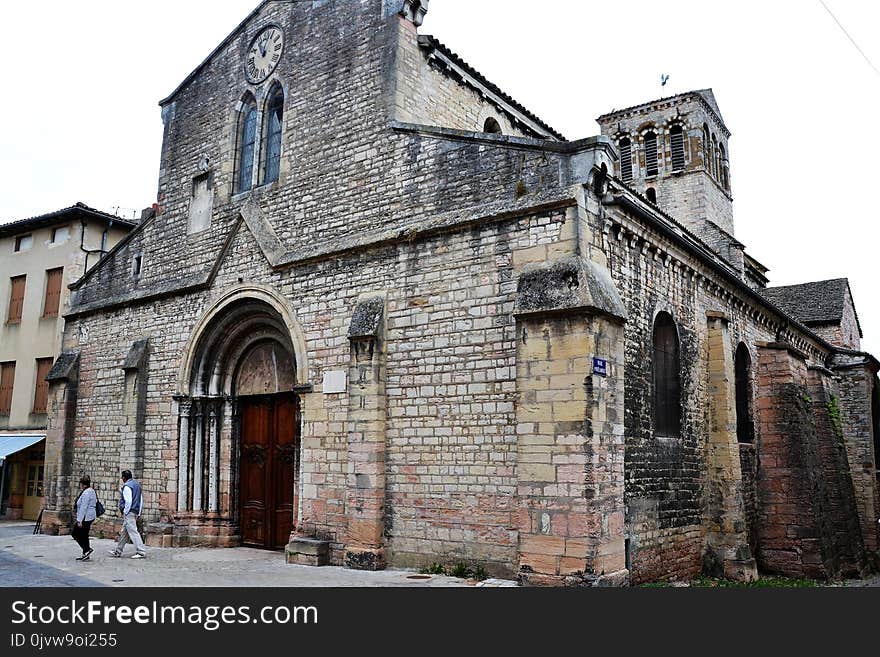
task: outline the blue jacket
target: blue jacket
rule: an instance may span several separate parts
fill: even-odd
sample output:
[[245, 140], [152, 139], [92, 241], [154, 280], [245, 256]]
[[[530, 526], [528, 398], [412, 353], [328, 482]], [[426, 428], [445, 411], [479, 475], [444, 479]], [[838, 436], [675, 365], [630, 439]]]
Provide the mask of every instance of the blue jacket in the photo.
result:
[[131, 493], [131, 505], [129, 512], [139, 515], [142, 509], [142, 492], [140, 483], [134, 479], [130, 479], [124, 483], [121, 492], [119, 502], [119, 509], [124, 515], [126, 511], [126, 502], [124, 494], [125, 488], [129, 488]]

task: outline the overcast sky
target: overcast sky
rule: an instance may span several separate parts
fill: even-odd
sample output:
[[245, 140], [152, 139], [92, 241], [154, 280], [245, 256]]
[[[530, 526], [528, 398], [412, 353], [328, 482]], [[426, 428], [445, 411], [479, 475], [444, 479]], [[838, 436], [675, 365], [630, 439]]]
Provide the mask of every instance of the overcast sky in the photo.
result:
[[[618, 0], [611, 2], [556, 0], [433, 0], [421, 32], [433, 34], [499, 86], [571, 140], [599, 133], [595, 117], [609, 110], [692, 89], [712, 87], [731, 133], [729, 150], [737, 237], [746, 244], [748, 252], [769, 267], [772, 286], [848, 276], [866, 336], [862, 347], [880, 352], [880, 305], [877, 301], [875, 226], [880, 218], [873, 192], [880, 188], [880, 127], [875, 122], [880, 106], [880, 73], [867, 62], [818, 0], [740, 0], [736, 2]], [[158, 103], [258, 4], [255, 0], [153, 0], [147, 2], [44, 0], [40, 2], [4, 2], [0, 11], [0, 59], [5, 89], [0, 114], [0, 222], [36, 215], [79, 202], [128, 216], [155, 201], [162, 128]], [[824, 0], [871, 62], [880, 68], [880, 3], [861, 0]], [[661, 89], [660, 73], [671, 76]]]

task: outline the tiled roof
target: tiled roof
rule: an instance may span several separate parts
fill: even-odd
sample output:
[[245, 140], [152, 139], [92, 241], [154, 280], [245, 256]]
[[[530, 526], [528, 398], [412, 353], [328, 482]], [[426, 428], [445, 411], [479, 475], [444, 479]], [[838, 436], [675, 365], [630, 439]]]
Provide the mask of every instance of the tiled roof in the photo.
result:
[[0, 238], [34, 230], [43, 227], [71, 218], [72, 214], [132, 228], [136, 226], [138, 222], [124, 218], [92, 208], [80, 202], [78, 202], [72, 206], [38, 216], [18, 220], [7, 223], [0, 224]]
[[809, 326], [840, 323], [842, 319], [847, 295], [850, 295], [848, 280], [843, 278], [801, 284], [766, 288], [761, 291], [765, 297], [791, 314], [800, 321]]

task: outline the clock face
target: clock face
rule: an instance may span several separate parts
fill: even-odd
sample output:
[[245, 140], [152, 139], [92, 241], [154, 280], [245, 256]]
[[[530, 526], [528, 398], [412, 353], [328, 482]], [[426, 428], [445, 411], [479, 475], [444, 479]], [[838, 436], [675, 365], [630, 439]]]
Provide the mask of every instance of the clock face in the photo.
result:
[[283, 34], [280, 28], [271, 26], [262, 30], [252, 42], [245, 59], [245, 71], [247, 79], [252, 83], [259, 83], [266, 79], [275, 68], [281, 57], [283, 46]]

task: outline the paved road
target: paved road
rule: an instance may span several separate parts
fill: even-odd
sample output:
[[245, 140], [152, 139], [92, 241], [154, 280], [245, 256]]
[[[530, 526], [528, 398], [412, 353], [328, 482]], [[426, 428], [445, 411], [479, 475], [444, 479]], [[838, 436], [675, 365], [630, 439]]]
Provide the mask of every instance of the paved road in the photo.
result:
[[15, 541], [18, 537], [31, 535], [33, 525], [20, 523], [0, 523], [0, 586], [7, 587], [79, 587], [104, 586], [100, 582], [77, 575], [64, 572], [45, 563], [45, 555], [35, 554], [27, 558], [15, 555], [8, 550], [14, 547]]
[[[0, 522], [0, 586], [88, 586], [103, 585], [117, 587], [134, 586], [213, 587], [236, 586], [269, 587], [410, 587], [414, 586], [447, 587], [474, 586], [474, 582], [447, 576], [422, 576], [412, 571], [390, 569], [377, 572], [354, 571], [340, 567], [311, 567], [285, 564], [283, 553], [247, 548], [212, 549], [208, 548], [148, 548], [146, 560], [132, 560], [133, 549], [129, 544], [124, 558], [114, 558], [106, 554], [116, 543], [108, 539], [91, 539], [95, 551], [89, 562], [75, 561], [81, 551], [69, 536], [32, 535], [33, 524]], [[510, 586], [514, 582], [496, 581], [487, 583], [491, 586]]]

